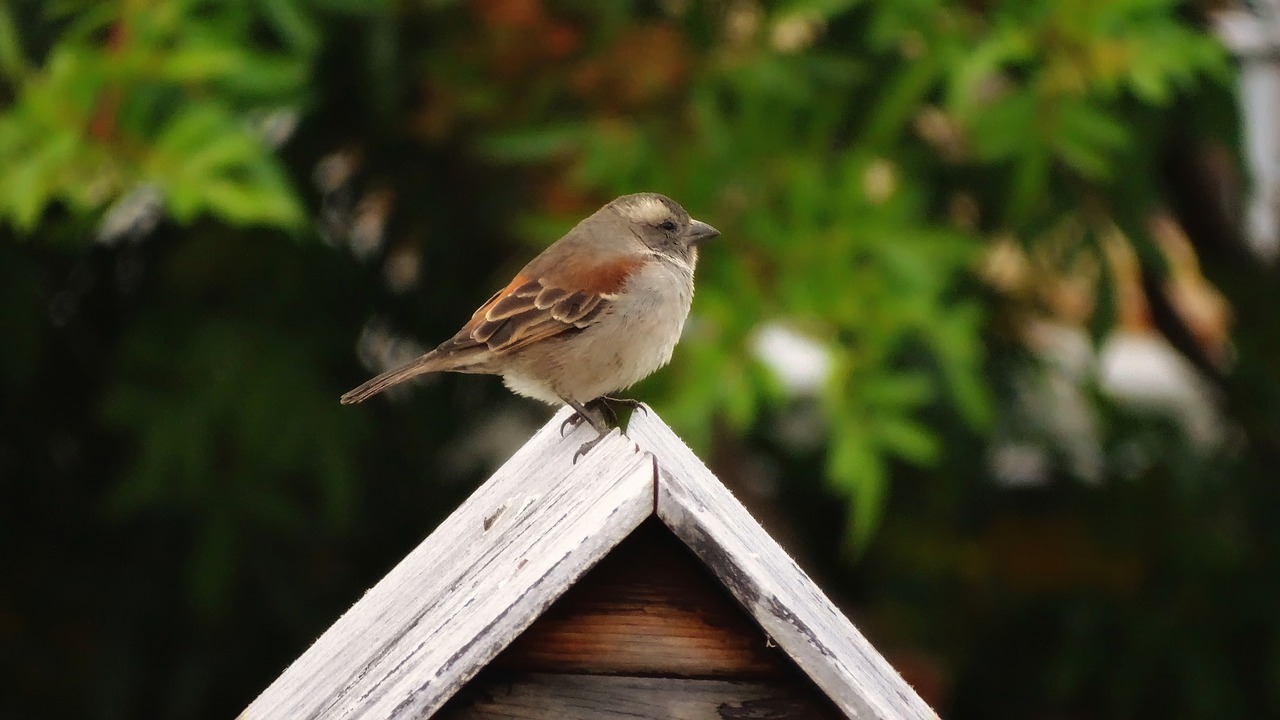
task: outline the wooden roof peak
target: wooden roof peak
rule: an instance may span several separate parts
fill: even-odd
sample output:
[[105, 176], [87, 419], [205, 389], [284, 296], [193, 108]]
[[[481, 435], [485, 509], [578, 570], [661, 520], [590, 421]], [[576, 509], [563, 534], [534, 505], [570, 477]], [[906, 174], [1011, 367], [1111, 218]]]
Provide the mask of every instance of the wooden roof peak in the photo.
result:
[[614, 432], [574, 465], [572, 456], [592, 429], [582, 427], [561, 438], [559, 429], [569, 410], [558, 413], [429, 536], [362, 597], [243, 712], [240, 720], [428, 718], [540, 617], [545, 610], [648, 518], [655, 517], [688, 547], [743, 608], [830, 700], [849, 717], [891, 720], [936, 720], [937, 716], [733, 496], [651, 409], [634, 412], [625, 435]]

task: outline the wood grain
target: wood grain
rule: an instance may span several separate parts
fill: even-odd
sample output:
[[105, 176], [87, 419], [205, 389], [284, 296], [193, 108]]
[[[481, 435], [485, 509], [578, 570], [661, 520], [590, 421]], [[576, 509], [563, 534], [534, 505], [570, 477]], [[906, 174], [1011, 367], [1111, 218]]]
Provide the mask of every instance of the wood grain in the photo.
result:
[[584, 425], [561, 440], [558, 431], [569, 410], [559, 413], [443, 523], [331, 627], [240, 715], [243, 720], [343, 718], [427, 718], [539, 616], [549, 605], [653, 511], [653, 461], [620, 434], [611, 435], [575, 465], [570, 457], [594, 432]]
[[438, 717], [448, 720], [508, 720], [538, 718], [569, 720], [825, 720], [841, 716], [812, 686], [798, 683], [706, 680], [575, 675], [523, 674], [507, 676], [485, 674]]
[[700, 678], [775, 678], [798, 679], [803, 676], [701, 563], [670, 531], [655, 519], [648, 520], [572, 588], [493, 662], [496, 667], [530, 671], [577, 673], [654, 675]]
[[[826, 718], [808, 683], [778, 668], [797, 667], [848, 717], [887, 720], [926, 720], [938, 717], [652, 411], [633, 414], [628, 439], [613, 433], [575, 465], [570, 458], [593, 431], [584, 425], [562, 439], [558, 432], [569, 410], [561, 411], [435, 531], [360, 599], [242, 713], [241, 719], [428, 719], [542, 615], [548, 621], [511, 651], [509, 667], [612, 668], [611, 672], [653, 671], [661, 663], [664, 675], [748, 674], [758, 679], [747, 683], [698, 678], [518, 674], [502, 680], [500, 662], [449, 706], [491, 713], [466, 717]], [[701, 567], [642, 533], [561, 605], [555, 602], [654, 513], [695, 557]], [[726, 608], [727, 600], [695, 582], [694, 573], [709, 571], [754, 622]], [[770, 640], [788, 655], [782, 666]]]
[[703, 562], [792, 660], [850, 717], [892, 720], [936, 720], [937, 715], [889, 664], [674, 433], [651, 411], [633, 413], [627, 435], [658, 459], [657, 515]]

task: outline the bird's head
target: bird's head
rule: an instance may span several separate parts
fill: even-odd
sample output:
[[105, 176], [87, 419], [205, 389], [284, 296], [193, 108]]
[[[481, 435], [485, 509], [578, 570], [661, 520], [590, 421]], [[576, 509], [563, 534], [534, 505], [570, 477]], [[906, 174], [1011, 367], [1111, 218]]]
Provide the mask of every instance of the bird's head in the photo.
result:
[[681, 259], [691, 266], [696, 262], [698, 246], [703, 242], [719, 235], [718, 230], [706, 223], [692, 218], [678, 203], [663, 195], [655, 193], [640, 193], [618, 197], [607, 206], [617, 214], [641, 242], [655, 252]]

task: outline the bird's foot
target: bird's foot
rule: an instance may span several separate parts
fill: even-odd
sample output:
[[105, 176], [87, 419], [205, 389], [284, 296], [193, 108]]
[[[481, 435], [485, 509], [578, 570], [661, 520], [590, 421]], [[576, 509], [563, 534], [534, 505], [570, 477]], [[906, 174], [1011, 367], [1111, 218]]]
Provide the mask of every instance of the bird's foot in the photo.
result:
[[585, 455], [596, 446], [610, 434], [613, 430], [607, 430], [600, 433], [593, 439], [582, 444], [575, 453], [572, 459], [572, 464], [576, 464], [577, 460]]
[[566, 419], [561, 427], [562, 436], [566, 426], [576, 427], [584, 421], [597, 431], [597, 437], [583, 444], [575, 453], [571, 463], [576, 464], [577, 459], [591, 450], [610, 433], [612, 429], [605, 419], [603, 414], [607, 411], [611, 413], [611, 409], [598, 399], [584, 404], [571, 400], [566, 400], [567, 404], [575, 410], [575, 414]]
[[648, 414], [648, 407], [641, 401], [629, 398], [619, 398], [608, 396], [603, 396], [596, 401], [607, 407], [612, 411], [612, 406], [616, 405], [626, 407], [632, 411], [641, 410]]
[[566, 427], [573, 431], [587, 419], [580, 413], [576, 411], [563, 421], [560, 427], [560, 433], [561, 437], [564, 437], [566, 433]]
[[570, 404], [575, 409], [575, 413], [563, 421], [559, 431], [563, 438], [566, 433], [566, 428], [575, 429], [585, 421], [599, 432], [610, 424], [616, 426], [618, 422], [617, 414], [611, 404], [621, 404], [633, 409], [642, 405], [638, 401], [605, 397], [599, 397], [582, 405]]

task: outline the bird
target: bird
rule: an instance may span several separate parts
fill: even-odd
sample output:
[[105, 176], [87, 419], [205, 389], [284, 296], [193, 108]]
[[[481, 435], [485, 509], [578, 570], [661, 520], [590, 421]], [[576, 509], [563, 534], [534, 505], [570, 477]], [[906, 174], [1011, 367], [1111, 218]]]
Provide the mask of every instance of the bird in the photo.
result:
[[598, 436], [582, 445], [571, 459], [575, 463], [611, 432], [605, 413], [613, 414], [610, 402], [639, 407], [639, 402], [612, 397], [669, 363], [691, 308], [699, 247], [720, 233], [713, 226], [691, 217], [677, 202], [659, 193], [627, 194], [610, 201], [528, 262], [507, 285], [480, 306], [457, 333], [421, 356], [368, 381], [341, 396], [341, 404], [359, 403], [393, 386], [427, 373], [450, 372], [499, 375], [511, 391], [556, 406], [566, 404], [575, 411], [564, 425], [590, 424]]

